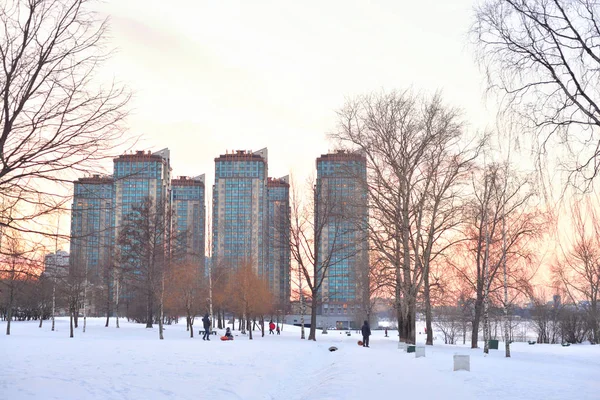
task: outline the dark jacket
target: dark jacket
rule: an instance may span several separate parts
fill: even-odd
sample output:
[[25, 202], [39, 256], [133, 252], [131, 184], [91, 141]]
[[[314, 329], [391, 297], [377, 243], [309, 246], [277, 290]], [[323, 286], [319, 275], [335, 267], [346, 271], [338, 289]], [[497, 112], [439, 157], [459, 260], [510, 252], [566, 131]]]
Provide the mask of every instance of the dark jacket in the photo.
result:
[[371, 335], [371, 332], [370, 327], [367, 321], [364, 321], [364, 323], [361, 329], [362, 331], [362, 335], [366, 337]]
[[203, 318], [202, 320], [204, 328], [205, 329], [209, 329], [211, 324], [210, 320], [208, 316], [208, 314], [206, 314]]

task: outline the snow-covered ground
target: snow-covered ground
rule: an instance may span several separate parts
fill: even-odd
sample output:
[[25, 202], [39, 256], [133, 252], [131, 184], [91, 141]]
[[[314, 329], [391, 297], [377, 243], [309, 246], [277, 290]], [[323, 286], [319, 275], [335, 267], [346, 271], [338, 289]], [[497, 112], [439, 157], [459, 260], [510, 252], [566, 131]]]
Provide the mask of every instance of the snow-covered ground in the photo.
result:
[[[505, 359], [503, 350], [492, 350], [490, 356], [484, 357], [481, 349], [439, 344], [428, 348], [425, 359], [398, 350], [396, 332], [390, 331], [390, 337], [385, 339], [383, 331], [374, 331], [370, 349], [357, 346], [358, 334], [348, 337], [340, 331], [330, 331], [326, 336], [318, 332], [317, 343], [299, 340], [299, 328], [286, 326], [280, 336], [256, 334], [252, 341], [236, 332], [235, 341], [222, 342], [215, 337], [207, 343], [197, 335], [191, 340], [182, 323], [166, 327], [165, 340], [158, 341], [157, 328], [145, 330], [144, 325], [121, 322], [121, 328], [104, 328], [102, 319], [89, 319], [86, 334], [77, 329], [74, 339], [68, 338], [68, 320], [59, 318], [56, 331], [51, 333], [49, 321], [40, 330], [35, 322], [12, 322], [12, 336], [0, 335], [0, 400], [41, 399], [191, 399], [195, 400], [246, 399], [490, 399], [600, 399], [600, 346], [578, 345], [569, 346], [512, 343], [512, 358]], [[452, 372], [454, 353], [471, 354], [471, 372]], [[0, 332], [5, 332], [5, 322], [0, 322]], [[335, 353], [327, 350], [333, 345], [339, 348]], [[201, 323], [196, 321], [195, 334]]]

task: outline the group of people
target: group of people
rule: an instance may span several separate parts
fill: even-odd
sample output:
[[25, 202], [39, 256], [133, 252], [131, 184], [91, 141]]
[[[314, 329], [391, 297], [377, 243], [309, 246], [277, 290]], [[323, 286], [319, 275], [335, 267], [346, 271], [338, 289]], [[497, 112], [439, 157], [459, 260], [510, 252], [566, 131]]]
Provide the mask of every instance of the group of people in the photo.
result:
[[[369, 338], [371, 334], [369, 323], [365, 320], [361, 328], [363, 339], [363, 347], [369, 347]], [[207, 312], [202, 319], [204, 330], [203, 340], [210, 340], [210, 333], [211, 321]], [[272, 319], [269, 323], [269, 334], [275, 334], [280, 335], [280, 328], [278, 324], [276, 326]], [[224, 336], [231, 340], [233, 339], [231, 331], [227, 326], [226, 331]], [[387, 329], [386, 332], [387, 335]]]
[[274, 330], [276, 329], [276, 334], [279, 335], [280, 335], [280, 329], [278, 324], [277, 323], [277, 327], [274, 322], [271, 320], [269, 323], [269, 334], [274, 334]]
[[[210, 341], [210, 333], [211, 321], [207, 312], [202, 319], [204, 331], [202, 339]], [[275, 334], [275, 330], [277, 335], [280, 335], [280, 328], [277, 323], [277, 327], [272, 320], [269, 323], [269, 334]], [[224, 336], [232, 340], [233, 336], [229, 327], [227, 326], [226, 331]]]

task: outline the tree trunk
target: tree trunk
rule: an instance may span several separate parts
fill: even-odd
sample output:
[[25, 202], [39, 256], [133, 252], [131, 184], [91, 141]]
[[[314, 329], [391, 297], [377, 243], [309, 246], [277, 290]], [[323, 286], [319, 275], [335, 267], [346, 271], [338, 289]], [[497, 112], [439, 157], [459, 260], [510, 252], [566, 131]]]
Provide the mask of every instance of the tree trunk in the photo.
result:
[[474, 308], [474, 317], [472, 323], [471, 347], [472, 349], [478, 348], [478, 340], [479, 328], [481, 317], [483, 305], [483, 300], [478, 293]]
[[252, 328], [251, 323], [250, 317], [248, 317], [247, 322], [248, 331], [249, 335], [249, 340], [253, 340]]
[[147, 311], [146, 324], [146, 328], [152, 328], [153, 326], [153, 310], [152, 293], [149, 289], [147, 295]]
[[407, 343], [416, 344], [416, 305], [412, 299], [408, 303], [406, 309], [405, 321], [404, 326], [404, 336]]
[[509, 307], [508, 300], [508, 280], [507, 276], [506, 253], [506, 216], [504, 207], [505, 207], [506, 200], [504, 198], [503, 207], [502, 234], [503, 238], [503, 262], [504, 284], [504, 310], [505, 350], [505, 357], [510, 357], [510, 343], [509, 330], [508, 307]]
[[11, 282], [11, 284], [9, 287], [9, 301], [7, 313], [7, 318], [6, 335], [10, 335], [11, 323], [13, 315], [14, 297], [14, 282]]
[[86, 331], [86, 327], [87, 309], [87, 280], [86, 280], [84, 288], [83, 307], [83, 333], [87, 332]]
[[404, 323], [403, 316], [400, 303], [398, 301], [397, 304], [397, 309], [396, 311], [398, 323], [398, 338], [401, 343], [404, 340], [402, 336], [404, 328]]
[[107, 283], [106, 302], [106, 318], [105, 327], [107, 327], [109, 326], [110, 316], [110, 304], [111, 306], [110, 286], [108, 282]]
[[74, 336], [74, 308], [72, 303], [71, 303], [69, 308], [70, 310], [70, 314], [69, 312], [70, 318], [70, 338], [73, 338]]
[[305, 339], [305, 329], [304, 325], [305, 325], [304, 321], [305, 307], [303, 299], [303, 295], [301, 293], [300, 298], [300, 304], [301, 316], [300, 320], [301, 328], [301, 339]]
[[415, 300], [410, 298], [410, 295], [404, 295], [404, 297], [408, 299], [402, 304], [401, 310], [402, 328], [399, 332], [401, 340], [407, 343], [415, 344], [416, 336], [416, 307]]
[[120, 328], [119, 323], [119, 303], [120, 289], [119, 282], [118, 279], [115, 285], [116, 286], [115, 295], [115, 314], [116, 324], [116, 328]]
[[55, 304], [56, 306], [55, 297], [55, 284], [53, 281], [52, 303], [52, 314], [51, 319], [52, 317], [51, 331], [55, 331]]
[[164, 335], [164, 326], [163, 322], [164, 316], [164, 302], [165, 280], [165, 275], [163, 270], [161, 281], [160, 299], [159, 310], [159, 339], [162, 340], [164, 339], [163, 333]]
[[424, 273], [424, 297], [425, 305], [426, 327], [426, 345], [433, 345], [433, 340], [432, 317], [432, 312], [430, 296], [429, 275], [429, 269], [430, 268], [426, 267], [426, 271]]
[[313, 300], [311, 304], [311, 326], [310, 328], [308, 340], [311, 340], [316, 341], [316, 327], [317, 307], [317, 303], [318, 303], [315, 298], [316, 297], [313, 293]]
[[191, 314], [191, 310], [189, 307], [187, 311], [188, 315], [189, 316], [187, 316], [190, 333], [190, 338], [192, 338], [194, 337], [193, 328], [193, 318]]

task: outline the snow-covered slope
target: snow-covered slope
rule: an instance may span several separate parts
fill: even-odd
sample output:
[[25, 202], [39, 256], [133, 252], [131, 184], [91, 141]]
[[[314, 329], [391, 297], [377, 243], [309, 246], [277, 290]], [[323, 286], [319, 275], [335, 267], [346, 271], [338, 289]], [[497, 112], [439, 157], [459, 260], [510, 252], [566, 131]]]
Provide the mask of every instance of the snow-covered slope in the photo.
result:
[[[442, 345], [427, 348], [427, 357], [418, 359], [397, 349], [397, 333], [391, 330], [387, 339], [382, 331], [374, 331], [370, 349], [357, 346], [358, 334], [348, 337], [344, 332], [331, 331], [325, 336], [319, 332], [317, 343], [299, 339], [299, 328], [286, 326], [280, 336], [256, 333], [253, 341], [235, 331], [235, 341], [222, 342], [215, 337], [209, 342], [202, 341], [196, 332], [201, 324], [197, 320], [194, 339], [190, 339], [184, 323], [166, 327], [165, 340], [159, 342], [157, 328], [145, 330], [144, 325], [121, 323], [121, 328], [104, 328], [102, 319], [89, 319], [86, 334], [77, 329], [74, 339], [68, 338], [68, 322], [59, 318], [56, 331], [51, 333], [48, 321], [40, 330], [35, 322], [12, 322], [12, 336], [0, 335], [0, 399], [78, 399], [212, 399], [373, 399], [392, 398], [425, 399], [600, 399], [600, 346], [580, 345], [573, 346], [512, 344], [513, 358], [505, 359], [503, 350], [492, 350], [490, 356], [484, 357], [481, 349]], [[452, 372], [453, 353], [471, 354], [471, 372]], [[332, 344], [339, 348], [335, 353], [327, 351]], [[5, 323], [0, 321], [0, 330], [5, 330]]]

